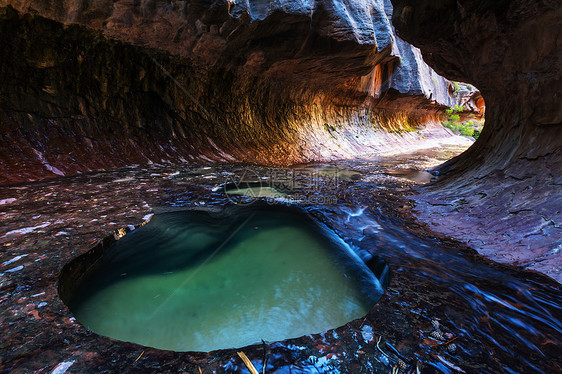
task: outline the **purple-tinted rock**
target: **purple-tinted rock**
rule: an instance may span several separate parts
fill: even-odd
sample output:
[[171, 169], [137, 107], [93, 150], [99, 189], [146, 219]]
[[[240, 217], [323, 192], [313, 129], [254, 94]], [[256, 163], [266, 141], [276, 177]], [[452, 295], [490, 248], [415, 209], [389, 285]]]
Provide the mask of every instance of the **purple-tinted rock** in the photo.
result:
[[[288, 165], [293, 163], [351, 157], [359, 153], [375, 153], [403, 147], [404, 137], [395, 131], [438, 127], [437, 118], [444, 106], [453, 103], [444, 81], [423, 63], [417, 50], [396, 39], [388, 18], [389, 4], [374, 0], [366, 1], [209, 1], [34, 1], [0, 0], [0, 6], [10, 5], [22, 13], [17, 13], [11, 8], [2, 9], [3, 36], [2, 47], [8, 57], [1, 62], [2, 94], [0, 102], [0, 133], [4, 146], [0, 151], [0, 181], [13, 182], [72, 174], [81, 171], [109, 168], [126, 164], [199, 159]], [[425, 137], [413, 132], [407, 135], [406, 144], [422, 142]]]
[[[393, 22], [401, 36], [421, 49], [425, 60], [439, 73], [447, 77], [476, 85], [486, 101], [486, 124], [479, 138], [469, 150], [437, 169], [446, 177], [432, 190], [424, 191], [417, 199], [421, 220], [436, 222], [432, 226], [441, 232], [467, 240], [477, 240], [482, 243], [476, 249], [493, 259], [539, 270], [560, 281], [562, 261], [559, 252], [562, 245], [562, 186], [557, 181], [562, 171], [562, 106], [560, 100], [562, 85], [562, 62], [560, 58], [562, 14], [559, 1], [528, 0], [506, 1], [429, 1], [394, 0]], [[454, 203], [462, 199], [468, 202], [460, 209]], [[433, 217], [437, 211], [442, 218]], [[441, 207], [434, 207], [437, 200]]]

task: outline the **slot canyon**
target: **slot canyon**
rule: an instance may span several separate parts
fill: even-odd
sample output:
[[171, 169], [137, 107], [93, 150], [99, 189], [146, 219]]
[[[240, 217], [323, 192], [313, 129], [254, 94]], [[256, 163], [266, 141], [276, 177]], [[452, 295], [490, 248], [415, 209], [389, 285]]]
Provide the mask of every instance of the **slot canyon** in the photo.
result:
[[0, 373], [375, 373], [561, 373], [562, 365], [562, 3], [549, 0], [0, 0], [0, 354]]

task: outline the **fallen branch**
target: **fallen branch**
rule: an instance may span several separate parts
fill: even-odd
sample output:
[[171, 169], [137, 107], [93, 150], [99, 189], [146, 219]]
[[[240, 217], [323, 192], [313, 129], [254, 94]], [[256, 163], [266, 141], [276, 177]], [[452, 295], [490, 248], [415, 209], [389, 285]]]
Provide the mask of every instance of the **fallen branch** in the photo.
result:
[[443, 343], [437, 344], [437, 346], [447, 345], [451, 343], [457, 339], [458, 337], [459, 336], [455, 337], [452, 339], [448, 341]]
[[252, 363], [247, 357], [244, 352], [237, 352], [237, 353], [244, 363], [249, 370], [250, 370], [251, 374], [259, 374], [259, 373]]
[[143, 350], [139, 356], [138, 356], [134, 362], [136, 362], [143, 356], [144, 352]]

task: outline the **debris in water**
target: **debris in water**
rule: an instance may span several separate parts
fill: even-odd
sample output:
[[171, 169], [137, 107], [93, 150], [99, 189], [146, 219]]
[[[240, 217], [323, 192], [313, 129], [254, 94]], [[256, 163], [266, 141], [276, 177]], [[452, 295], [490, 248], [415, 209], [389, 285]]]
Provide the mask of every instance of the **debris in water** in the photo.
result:
[[260, 374], [252, 363], [247, 357], [244, 352], [237, 352], [237, 353], [244, 363], [249, 370], [250, 370], [251, 374]]
[[136, 362], [143, 356], [144, 352], [143, 350], [137, 358], [136, 358], [134, 362]]
[[453, 354], [456, 353], [457, 347], [455, 343], [452, 343], [448, 345], [447, 348], [449, 352], [449, 353]]
[[442, 332], [440, 330], [436, 330], [430, 333], [430, 337], [434, 338], [435, 339], [440, 341], [444, 341], [445, 339]]

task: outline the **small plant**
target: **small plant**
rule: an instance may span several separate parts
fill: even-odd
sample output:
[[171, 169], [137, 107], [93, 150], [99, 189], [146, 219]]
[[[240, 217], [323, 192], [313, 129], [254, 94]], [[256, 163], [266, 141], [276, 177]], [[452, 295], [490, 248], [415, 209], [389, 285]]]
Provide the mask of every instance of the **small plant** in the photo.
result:
[[458, 82], [454, 81], [452, 81], [452, 83], [454, 87], [453, 93], [457, 93], [460, 89], [460, 84]]
[[461, 122], [459, 113], [465, 110], [464, 106], [455, 105], [455, 106], [446, 110], [445, 112], [447, 116], [447, 121], [441, 121], [442, 125], [452, 130], [456, 134], [469, 137], [478, 138], [481, 132], [483, 125], [483, 121], [482, 123], [476, 120], [470, 120]]
[[337, 139], [333, 132], [337, 132], [337, 130], [334, 126], [327, 123], [324, 123], [324, 126], [326, 130], [330, 135], [333, 139]]
[[480, 137], [481, 131], [482, 130], [475, 129], [472, 136], [474, 139], [478, 139], [479, 135]]
[[327, 123], [324, 123], [324, 126], [326, 130], [327, 131], [331, 134], [332, 132], [336, 132], [336, 127]]

